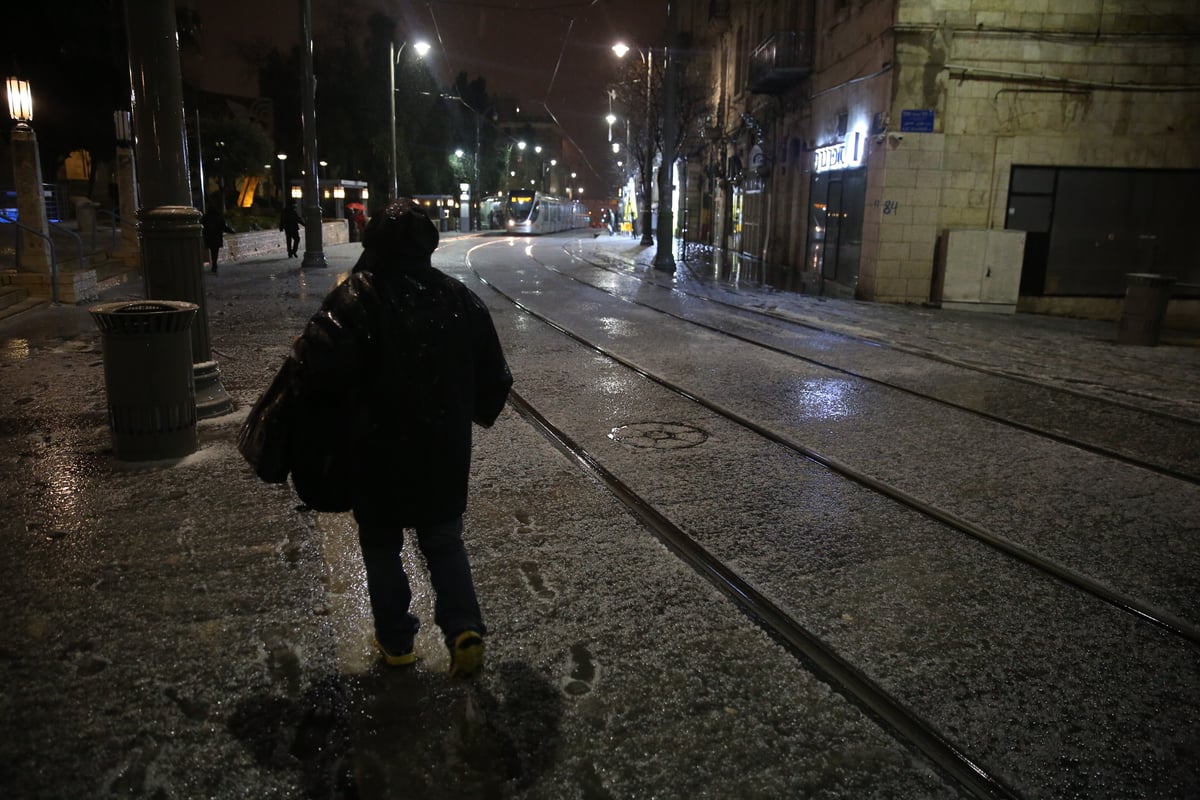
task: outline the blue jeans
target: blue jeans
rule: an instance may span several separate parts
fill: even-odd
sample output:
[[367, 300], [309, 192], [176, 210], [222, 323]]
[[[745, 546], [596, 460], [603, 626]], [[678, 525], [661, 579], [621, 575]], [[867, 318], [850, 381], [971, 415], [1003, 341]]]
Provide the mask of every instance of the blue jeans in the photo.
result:
[[[420, 620], [410, 613], [411, 591], [401, 557], [405, 529], [389, 526], [359, 525], [359, 538], [367, 577], [368, 591], [374, 619], [376, 638], [390, 653], [410, 653]], [[435, 621], [448, 642], [463, 631], [472, 630], [486, 634], [477, 600], [468, 559], [462, 540], [463, 519], [459, 516], [444, 523], [415, 529], [418, 544], [427, 564], [435, 597]]]

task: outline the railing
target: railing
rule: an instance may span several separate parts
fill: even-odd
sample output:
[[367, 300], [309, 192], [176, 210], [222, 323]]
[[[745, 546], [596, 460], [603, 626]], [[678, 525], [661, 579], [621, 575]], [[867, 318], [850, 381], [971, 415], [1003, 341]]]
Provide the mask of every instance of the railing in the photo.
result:
[[[50, 259], [52, 303], [59, 304], [57, 277], [57, 265], [56, 250], [53, 239], [50, 235], [44, 234], [36, 229], [21, 223], [16, 219], [0, 213], [0, 218], [10, 224], [17, 226], [17, 235], [15, 239], [15, 256], [16, 266], [20, 268], [20, 254], [22, 249], [21, 232], [27, 231], [46, 240], [49, 246]], [[82, 245], [80, 245], [80, 251], [82, 259]]]
[[91, 248], [93, 252], [96, 250], [96, 233], [98, 228], [101, 215], [108, 217], [111, 221], [110, 230], [111, 236], [109, 244], [110, 249], [116, 247], [119, 240], [119, 232], [123, 226], [128, 225], [136, 229], [136, 223], [125, 219], [116, 212], [105, 209], [96, 209], [97, 223], [92, 229]]
[[806, 32], [775, 32], [755, 48], [750, 57], [748, 87], [751, 92], [766, 94], [778, 94], [808, 76], [812, 70], [812, 57], [811, 36]]
[[[66, 234], [75, 239], [78, 257], [78, 265], [81, 270], [84, 265], [84, 251], [81, 237], [75, 232], [64, 226], [54, 222], [48, 222], [48, 225], [53, 229]], [[52, 259], [52, 267], [56, 268]]]

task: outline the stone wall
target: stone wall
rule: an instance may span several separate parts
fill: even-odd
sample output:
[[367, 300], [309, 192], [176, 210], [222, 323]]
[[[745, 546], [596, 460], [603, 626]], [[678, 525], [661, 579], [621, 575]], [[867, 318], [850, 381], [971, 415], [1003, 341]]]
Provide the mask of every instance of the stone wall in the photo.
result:
[[99, 298], [97, 273], [94, 269], [57, 271], [56, 280], [52, 285], [50, 272], [20, 272], [16, 270], [0, 270], [0, 285], [10, 285], [24, 289], [29, 297], [51, 300], [57, 287], [57, 298], [59, 303], [76, 304], [95, 301]]
[[[282, 256], [286, 254], [286, 243], [284, 233], [278, 230], [265, 230], [227, 234], [224, 238], [225, 246], [220, 256], [220, 260], [237, 262], [256, 258]], [[349, 237], [347, 220], [324, 220], [322, 227], [323, 246], [349, 243]], [[304, 239], [305, 231], [301, 228], [301, 253], [304, 248]]]
[[[275, 230], [226, 234], [220, 258], [222, 262], [234, 262], [260, 258], [280, 257], [286, 254], [286, 243], [282, 232]], [[98, 300], [99, 282], [96, 269], [59, 269], [56, 282], [59, 302], [75, 304]], [[12, 285], [24, 289], [30, 297], [52, 299], [53, 289], [48, 268], [44, 271], [28, 271], [6, 270], [0, 271], [0, 285]], [[323, 246], [349, 243], [349, 230], [346, 220], [326, 220], [322, 226]], [[301, 251], [304, 246], [304, 230], [301, 230]], [[207, 260], [207, 251], [202, 257]]]
[[[905, 132], [902, 139], [888, 139], [870, 160], [870, 185], [877, 194], [868, 198], [861, 291], [863, 298], [894, 302], [928, 301], [937, 239], [948, 228], [1005, 228], [1010, 174], [1014, 165], [1105, 168], [1200, 169], [1200, 123], [1193, 92], [1172, 91], [1173, 87], [1200, 86], [1200, 47], [1181, 31], [1200, 27], [1200, 7], [1180, 3], [1083, 0], [1055, 3], [1016, 0], [898, 0], [894, 93], [888, 110], [894, 132], [905, 109], [934, 109], [936, 126], [932, 133]], [[1090, 303], [1092, 314], [1111, 315], [1112, 302]], [[1053, 309], [1053, 299], [1043, 298], [1037, 305], [1042, 312]], [[898, 213], [874, 214], [875, 202]]]

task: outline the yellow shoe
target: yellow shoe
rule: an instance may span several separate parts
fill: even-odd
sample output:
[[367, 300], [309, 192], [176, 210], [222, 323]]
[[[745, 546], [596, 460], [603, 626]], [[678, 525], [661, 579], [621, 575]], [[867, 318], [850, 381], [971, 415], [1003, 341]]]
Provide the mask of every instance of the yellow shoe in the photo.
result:
[[457, 635], [449, 646], [451, 663], [449, 674], [450, 678], [471, 677], [483, 668], [484, 643], [481, 635], [477, 631], [468, 630]]
[[396, 667], [413, 665], [416, 661], [416, 654], [412, 651], [404, 653], [394, 653], [387, 650], [377, 639], [373, 639], [373, 643], [382, 655], [384, 660], [387, 665]]

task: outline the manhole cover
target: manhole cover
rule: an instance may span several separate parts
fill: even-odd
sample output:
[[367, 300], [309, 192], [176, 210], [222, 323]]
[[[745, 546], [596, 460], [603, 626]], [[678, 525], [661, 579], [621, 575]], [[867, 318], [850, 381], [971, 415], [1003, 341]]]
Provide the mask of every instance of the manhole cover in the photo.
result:
[[670, 450], [690, 448], [704, 443], [708, 437], [708, 433], [696, 427], [684, 424], [665, 422], [643, 422], [613, 428], [608, 437], [619, 443], [638, 449], [651, 449]]

